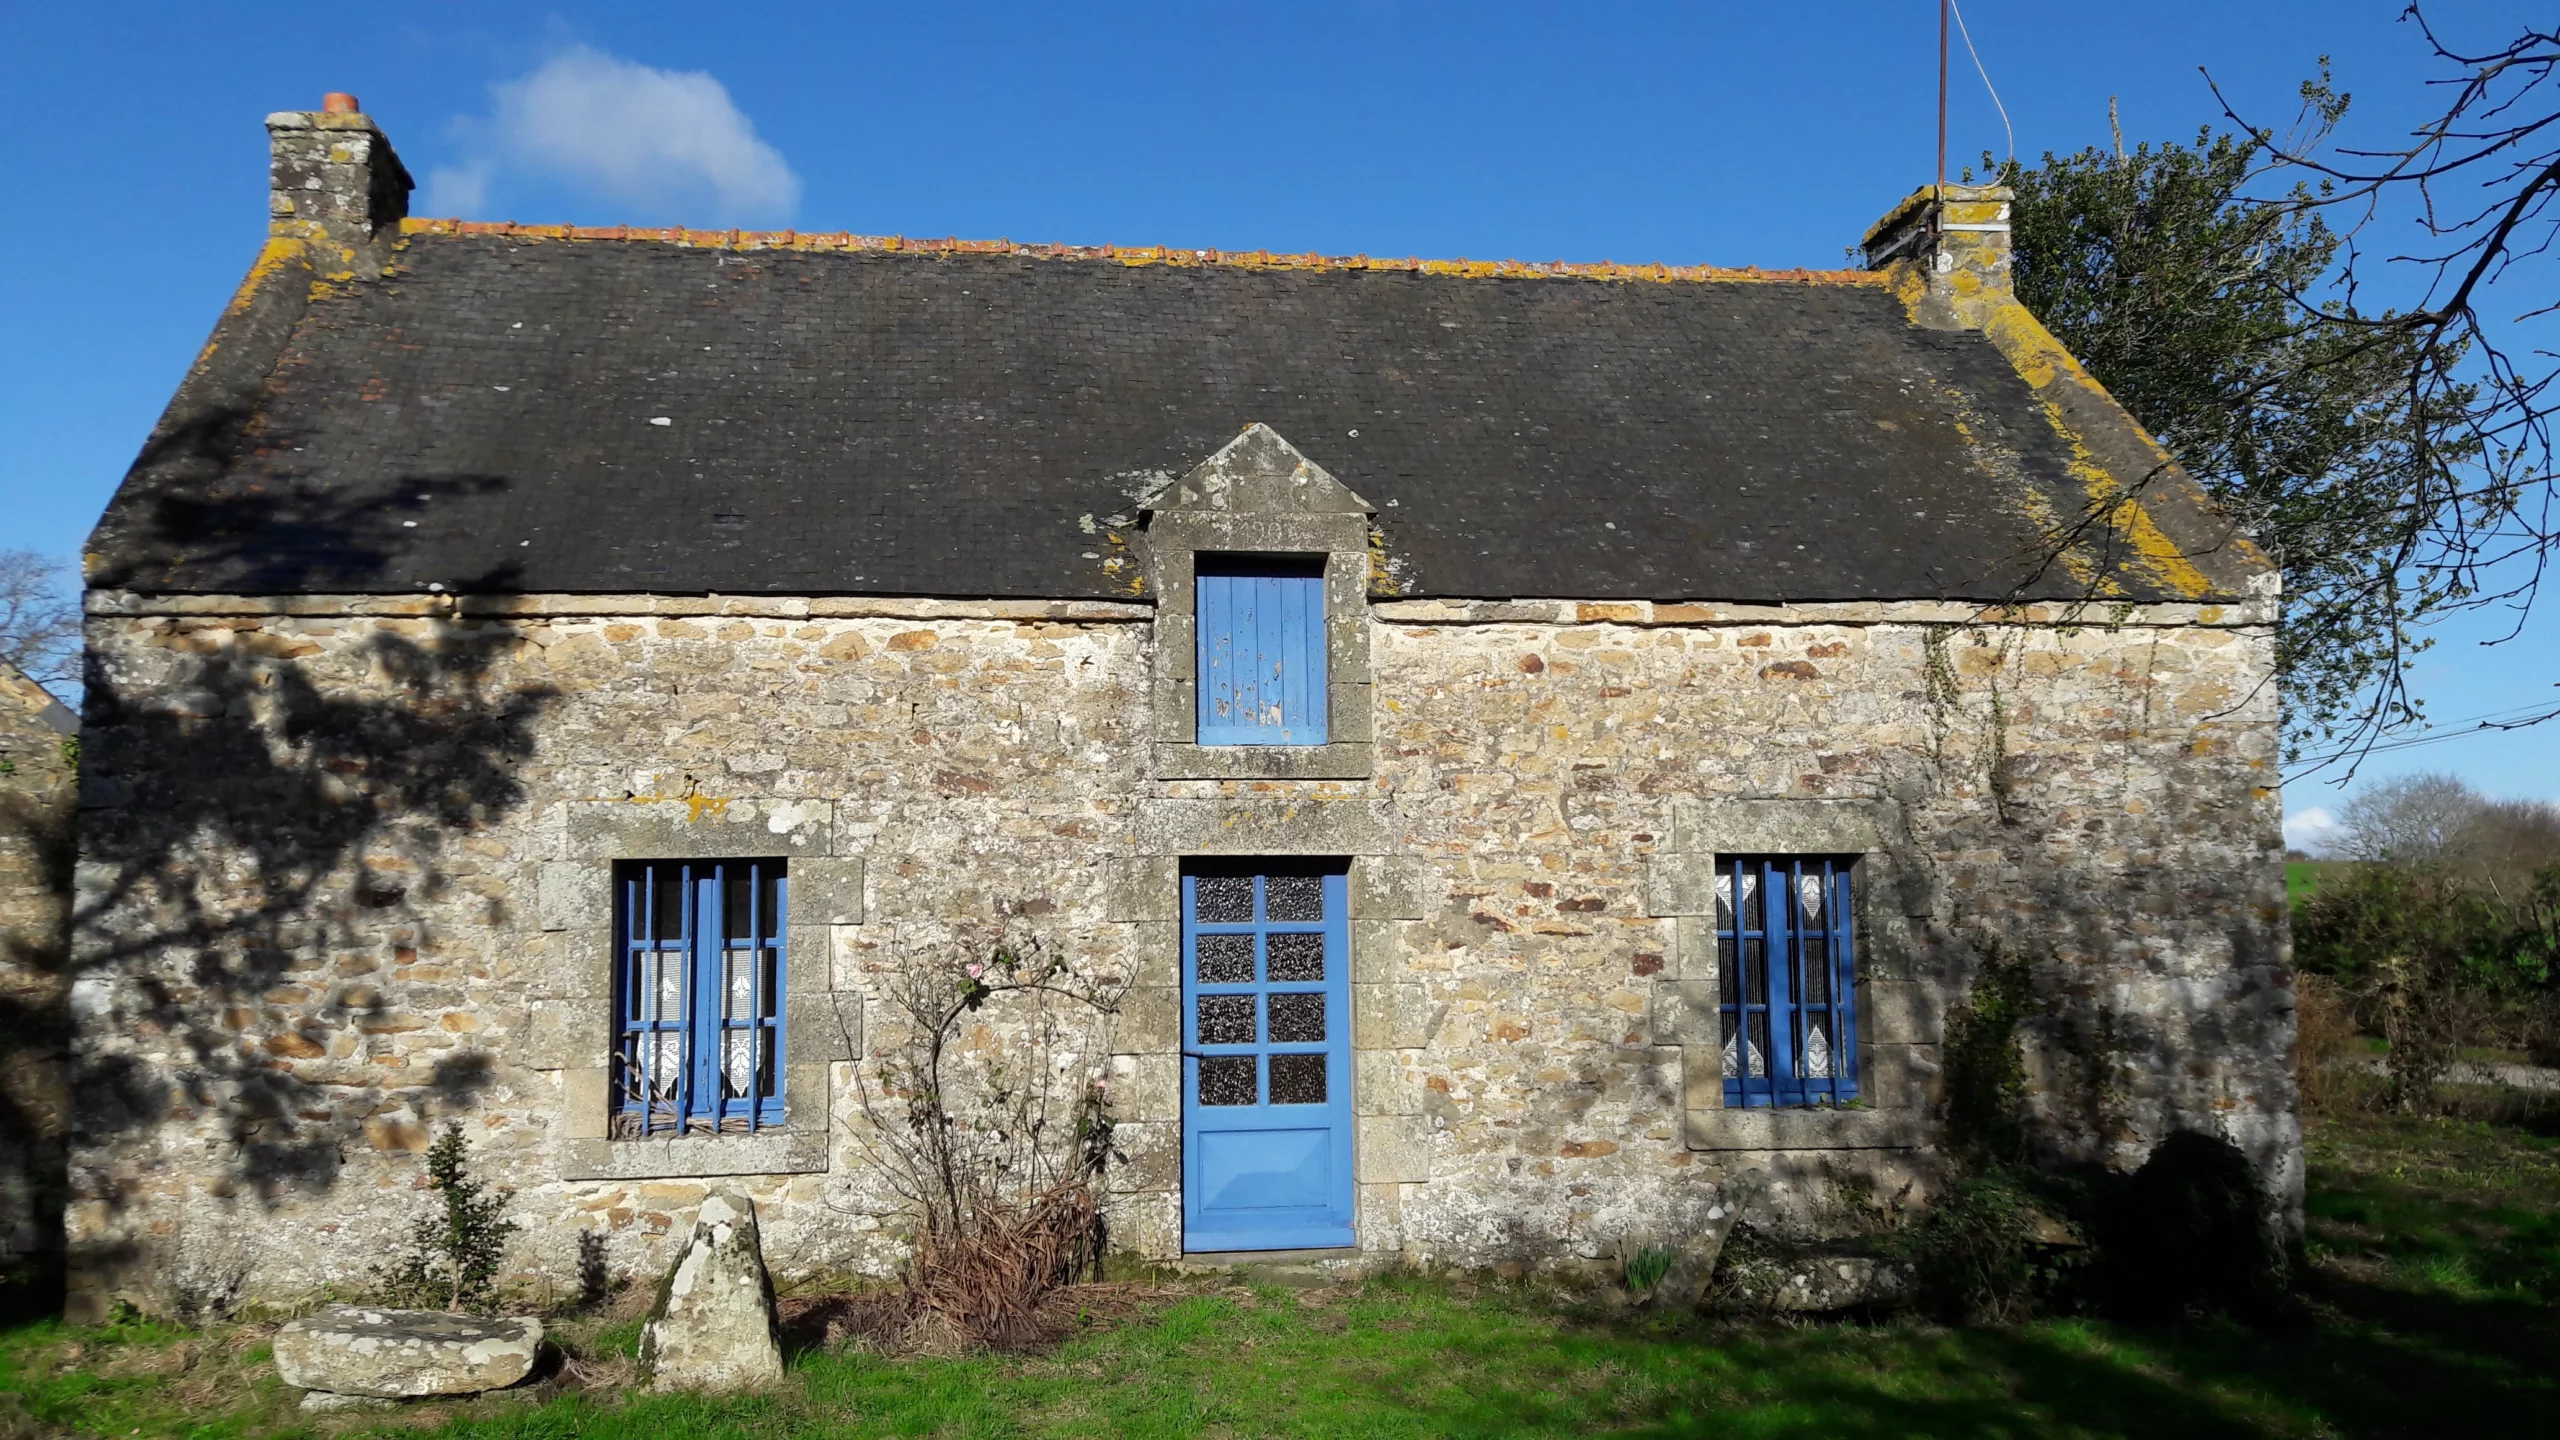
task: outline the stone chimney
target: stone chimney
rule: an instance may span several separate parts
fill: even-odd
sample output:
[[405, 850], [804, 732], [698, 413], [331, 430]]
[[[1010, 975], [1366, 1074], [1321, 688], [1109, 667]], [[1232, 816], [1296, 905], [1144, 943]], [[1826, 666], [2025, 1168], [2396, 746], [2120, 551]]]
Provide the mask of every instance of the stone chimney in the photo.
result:
[[1862, 243], [1866, 267], [1875, 271], [1907, 264], [1926, 284], [1920, 304], [1923, 321], [1952, 328], [1981, 329], [1994, 307], [2012, 301], [2010, 220], [2013, 192], [2003, 185], [1923, 187], [1898, 204], [1868, 231]]
[[332, 252], [314, 256], [322, 272], [354, 264], [361, 257], [380, 265], [399, 230], [414, 183], [387, 139], [351, 94], [331, 93], [317, 112], [277, 112], [266, 119], [271, 141], [271, 236], [304, 240]]

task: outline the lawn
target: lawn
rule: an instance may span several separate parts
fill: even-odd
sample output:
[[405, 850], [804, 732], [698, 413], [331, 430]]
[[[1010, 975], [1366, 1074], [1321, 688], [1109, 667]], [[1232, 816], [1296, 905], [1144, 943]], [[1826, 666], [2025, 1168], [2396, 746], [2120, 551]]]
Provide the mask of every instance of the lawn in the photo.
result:
[[386, 1433], [524, 1437], [1047, 1436], [1542, 1436], [1605, 1432], [1661, 1436], [2354, 1436], [2531, 1433], [2560, 1428], [2560, 1325], [2560, 1142], [2511, 1126], [2444, 1120], [2353, 1118], [2312, 1128], [2310, 1313], [2295, 1325], [2258, 1332], [2220, 1321], [2146, 1330], [2090, 1320], [2050, 1320], [2011, 1329], [1948, 1329], [1909, 1318], [1874, 1324], [1670, 1321], [1544, 1291], [1446, 1278], [1377, 1281], [1354, 1289], [1300, 1290], [1232, 1284], [1101, 1289], [1078, 1335], [1040, 1356], [896, 1361], [847, 1350], [804, 1349], [781, 1393], [732, 1401], [619, 1394], [632, 1323], [571, 1322], [561, 1327], [575, 1362], [540, 1390], [388, 1416], [306, 1421], [268, 1369], [257, 1329], [194, 1333], [142, 1325], [76, 1333], [45, 1324], [0, 1335], [0, 1434], [259, 1436]]

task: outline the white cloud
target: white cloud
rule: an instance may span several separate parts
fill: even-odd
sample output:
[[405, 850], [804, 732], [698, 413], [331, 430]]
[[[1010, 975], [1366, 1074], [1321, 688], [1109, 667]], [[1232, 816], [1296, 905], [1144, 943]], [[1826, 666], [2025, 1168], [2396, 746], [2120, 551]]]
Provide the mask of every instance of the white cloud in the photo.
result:
[[2327, 808], [2313, 807], [2284, 817], [2283, 835], [2286, 846], [2316, 854], [2326, 845], [2337, 829], [2338, 818]]
[[464, 159], [429, 174], [426, 209], [433, 213], [467, 215], [485, 208], [497, 183], [516, 179], [562, 182], [653, 218], [684, 219], [695, 223], [786, 220], [797, 205], [801, 182], [777, 150], [761, 140], [722, 84], [708, 73], [660, 70], [581, 45], [563, 51], [526, 76], [492, 86], [492, 114], [456, 123]]
[[431, 171], [427, 183], [428, 200], [425, 209], [438, 216], [469, 216], [483, 212], [496, 166], [493, 161], [484, 157], [474, 159], [456, 167], [440, 167]]

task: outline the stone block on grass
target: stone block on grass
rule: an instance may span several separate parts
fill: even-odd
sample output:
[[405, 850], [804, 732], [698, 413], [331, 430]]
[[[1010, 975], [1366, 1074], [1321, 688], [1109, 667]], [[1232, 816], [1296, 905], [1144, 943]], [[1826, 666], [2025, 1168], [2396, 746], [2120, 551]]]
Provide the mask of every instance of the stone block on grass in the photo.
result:
[[736, 1191], [715, 1191], [702, 1200], [692, 1235], [665, 1281], [643, 1333], [639, 1359], [644, 1380], [658, 1390], [734, 1391], [761, 1388], [779, 1382], [783, 1372], [772, 1289], [761, 1255], [759, 1234], [752, 1201]]
[[[341, 1305], [287, 1323], [276, 1335], [272, 1352], [281, 1378], [289, 1385], [325, 1396], [390, 1400], [473, 1394], [513, 1386], [531, 1373], [544, 1334], [540, 1321], [531, 1318], [470, 1316], [440, 1311], [405, 1310]], [[339, 1403], [325, 1398], [316, 1408]]]

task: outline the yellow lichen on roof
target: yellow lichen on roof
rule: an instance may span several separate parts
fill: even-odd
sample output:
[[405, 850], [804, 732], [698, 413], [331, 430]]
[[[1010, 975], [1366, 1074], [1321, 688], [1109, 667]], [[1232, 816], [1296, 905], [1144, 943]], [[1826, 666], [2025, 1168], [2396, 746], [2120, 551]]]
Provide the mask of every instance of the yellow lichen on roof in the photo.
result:
[[[2053, 428], [2069, 445], [2072, 457], [2065, 468], [2087, 497], [2089, 515], [2101, 515], [2123, 541], [2134, 562], [2150, 570], [2160, 586], [2189, 599], [2200, 599], [2213, 592], [2213, 584], [2174, 541], [2162, 532], [2145, 505], [2094, 457], [2078, 432], [2069, 423], [2057, 403], [2040, 395], [2039, 403]], [[2163, 465], [2172, 463], [2153, 443]]]
[[[225, 321], [246, 313], [267, 286], [278, 282], [289, 268], [299, 267], [307, 269], [309, 262], [307, 243], [298, 238], [272, 237], [265, 244], [225, 308]], [[222, 346], [222, 326], [218, 323], [214, 333], [200, 350], [190, 372], [198, 371], [210, 363]]]
[[[2061, 517], [2046, 498], [2029, 493], [2026, 502], [2033, 520], [2060, 544], [2096, 520], [2112, 532], [2121, 549], [2112, 559], [2138, 567], [2163, 589], [2187, 599], [2202, 599], [2216, 588], [2185, 550], [2162, 530], [2139, 492], [2101, 462], [2063, 409], [2061, 392], [2071, 389], [2101, 404], [2122, 420], [2160, 471], [2175, 469], [2175, 460], [2008, 289], [1982, 284], [1977, 276], [1962, 272], [1950, 277], [1954, 313], [1978, 328], [2035, 394], [2050, 426], [2071, 452], [2065, 469], [2087, 501], [2079, 517]], [[1902, 262], [1889, 268], [1894, 291], [1918, 324], [1931, 281], [1918, 266]], [[2080, 540], [2057, 557], [2078, 582], [2112, 594], [2116, 583], [2100, 574]], [[2226, 542], [2244, 556], [2263, 559], [2245, 537], [2234, 535]]]
[[1933, 201], [1938, 193], [1940, 186], [1933, 184], [1921, 186], [1889, 209], [1865, 231], [1861, 238], [1861, 249], [1872, 246], [1879, 237], [1902, 222], [1915, 212]]
[[1115, 263], [1125, 266], [1222, 267], [1274, 271], [1385, 271], [1472, 278], [1565, 278], [1663, 282], [1779, 282], [1871, 285], [1885, 283], [1883, 274], [1862, 270], [1772, 269], [1694, 265], [1454, 260], [1243, 251], [1156, 246], [1077, 246], [851, 234], [630, 227], [585, 227], [410, 218], [401, 223], [404, 236], [489, 235], [536, 241], [638, 241], [733, 251], [884, 252], [937, 255], [986, 255]]
[[226, 308], [226, 314], [236, 315], [245, 311], [263, 287], [288, 265], [308, 264], [306, 242], [298, 238], [272, 237], [264, 245]]

